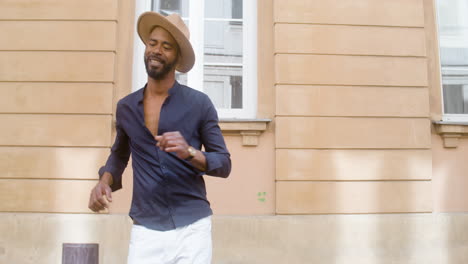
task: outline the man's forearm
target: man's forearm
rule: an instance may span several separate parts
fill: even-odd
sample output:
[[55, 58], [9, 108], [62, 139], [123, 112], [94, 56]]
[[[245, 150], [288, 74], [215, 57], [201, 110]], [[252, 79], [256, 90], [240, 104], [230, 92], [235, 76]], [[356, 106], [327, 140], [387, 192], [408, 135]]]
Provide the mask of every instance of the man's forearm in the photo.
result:
[[204, 154], [199, 150], [197, 150], [195, 156], [190, 161], [194, 167], [201, 171], [206, 171], [206, 158]]

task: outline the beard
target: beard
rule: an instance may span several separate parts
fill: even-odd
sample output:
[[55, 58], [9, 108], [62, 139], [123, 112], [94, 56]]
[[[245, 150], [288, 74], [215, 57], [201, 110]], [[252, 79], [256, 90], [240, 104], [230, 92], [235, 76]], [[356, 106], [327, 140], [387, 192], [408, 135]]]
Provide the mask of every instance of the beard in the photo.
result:
[[[176, 65], [176, 61], [168, 62], [158, 56], [145, 56], [144, 59], [146, 70], [149, 77], [156, 80], [161, 80], [165, 78], [170, 72], [174, 70]], [[162, 67], [156, 68], [149, 65], [151, 59], [158, 60], [156, 61], [160, 62]]]

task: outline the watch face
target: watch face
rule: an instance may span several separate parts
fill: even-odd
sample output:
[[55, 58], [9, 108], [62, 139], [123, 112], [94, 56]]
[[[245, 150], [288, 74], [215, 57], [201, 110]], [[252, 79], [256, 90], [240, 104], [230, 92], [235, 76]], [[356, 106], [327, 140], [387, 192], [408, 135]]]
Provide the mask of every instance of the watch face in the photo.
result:
[[189, 153], [189, 157], [186, 158], [187, 161], [189, 161], [195, 157], [196, 153], [196, 149], [195, 149], [191, 146], [190, 145], [187, 149], [187, 150]]
[[196, 153], [196, 151], [193, 147], [189, 147], [188, 150], [189, 153], [191, 157], [194, 157]]

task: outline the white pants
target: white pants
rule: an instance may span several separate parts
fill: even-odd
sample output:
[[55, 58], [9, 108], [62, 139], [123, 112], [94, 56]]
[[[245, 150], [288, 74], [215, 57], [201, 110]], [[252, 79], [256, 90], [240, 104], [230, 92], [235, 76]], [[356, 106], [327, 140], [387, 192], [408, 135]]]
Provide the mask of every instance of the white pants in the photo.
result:
[[199, 220], [190, 225], [178, 228], [174, 230], [166, 231], [158, 231], [149, 229], [139, 225], [133, 225], [131, 233], [130, 243], [129, 247], [128, 264], [210, 264], [212, 255], [211, 220], [211, 216]]

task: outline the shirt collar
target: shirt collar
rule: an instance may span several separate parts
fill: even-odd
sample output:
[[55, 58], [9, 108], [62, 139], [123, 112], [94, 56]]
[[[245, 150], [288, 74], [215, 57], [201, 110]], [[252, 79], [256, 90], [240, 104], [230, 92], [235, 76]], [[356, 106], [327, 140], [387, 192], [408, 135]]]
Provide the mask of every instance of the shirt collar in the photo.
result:
[[[143, 101], [144, 96], [144, 92], [147, 86], [147, 84], [145, 84], [142, 88], [138, 90], [136, 96], [138, 104], [139, 103]], [[173, 86], [169, 89], [168, 94], [169, 92], [169, 97], [177, 93], [178, 90], [180, 90], [180, 83], [179, 85], [178, 81], [175, 81]]]

